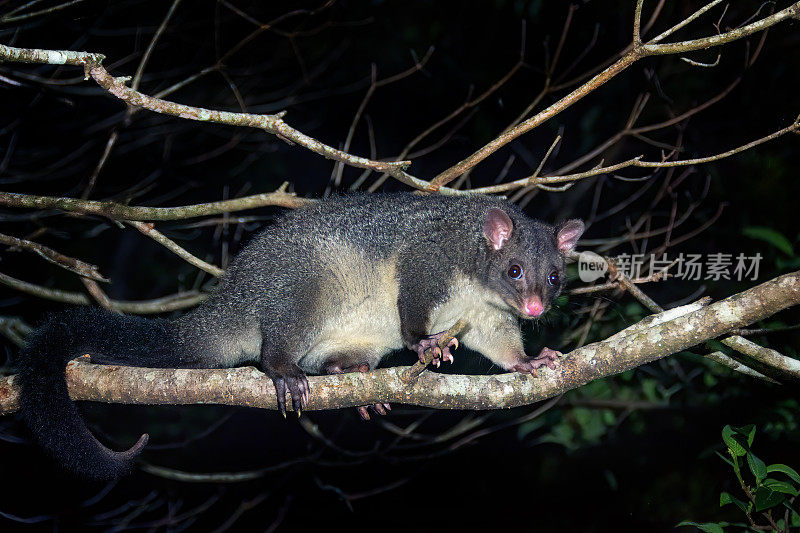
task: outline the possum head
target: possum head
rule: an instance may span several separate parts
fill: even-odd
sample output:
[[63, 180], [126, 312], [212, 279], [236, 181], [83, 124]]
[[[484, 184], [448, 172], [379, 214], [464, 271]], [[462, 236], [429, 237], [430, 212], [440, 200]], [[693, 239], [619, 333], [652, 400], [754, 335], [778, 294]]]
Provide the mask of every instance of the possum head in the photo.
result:
[[486, 284], [501, 296], [504, 302], [520, 317], [530, 319], [541, 316], [562, 289], [565, 281], [565, 258], [574, 248], [584, 229], [583, 222], [575, 219], [567, 221], [555, 227], [520, 215], [515, 216], [516, 224], [503, 209], [493, 208], [488, 210], [483, 225], [483, 234], [486, 240], [488, 263], [486, 273]]

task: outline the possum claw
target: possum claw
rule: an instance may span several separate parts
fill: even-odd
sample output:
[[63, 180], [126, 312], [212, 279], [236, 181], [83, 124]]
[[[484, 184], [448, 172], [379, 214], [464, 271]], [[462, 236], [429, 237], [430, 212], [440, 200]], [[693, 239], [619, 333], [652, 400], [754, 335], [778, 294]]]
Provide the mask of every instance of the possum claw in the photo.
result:
[[359, 414], [363, 420], [368, 421], [370, 420], [369, 409], [371, 409], [376, 413], [382, 415], [387, 415], [387, 411], [391, 410], [390, 403], [379, 403], [368, 406], [362, 406], [357, 408]]
[[310, 395], [310, 387], [306, 376], [300, 368], [294, 365], [284, 372], [272, 369], [271, 373], [273, 382], [276, 390], [278, 408], [282, 415], [286, 418], [286, 395], [287, 387], [291, 395], [292, 407], [299, 418], [308, 404]]
[[522, 373], [529, 373], [535, 377], [537, 374], [536, 369], [545, 366], [555, 371], [556, 367], [555, 361], [562, 355], [560, 352], [544, 347], [538, 356], [534, 357], [526, 357], [522, 358], [515, 364], [510, 369]]
[[454, 337], [443, 347], [439, 347], [439, 342], [448, 332], [444, 331], [439, 333], [431, 335], [421, 339], [417, 344], [412, 347], [417, 353], [418, 357], [421, 362], [425, 362], [425, 354], [426, 350], [430, 349], [433, 355], [431, 362], [432, 365], [438, 368], [441, 362], [445, 362], [449, 361], [452, 365], [454, 359], [450, 349], [452, 346], [456, 350], [459, 346], [459, 341]]

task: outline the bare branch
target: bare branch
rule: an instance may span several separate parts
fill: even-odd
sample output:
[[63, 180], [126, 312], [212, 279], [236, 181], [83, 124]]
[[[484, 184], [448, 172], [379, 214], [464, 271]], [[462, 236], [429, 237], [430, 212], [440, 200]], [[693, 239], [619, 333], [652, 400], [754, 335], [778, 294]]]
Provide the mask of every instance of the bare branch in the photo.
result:
[[725, 366], [736, 372], [756, 378], [774, 383], [778, 383], [777, 381], [754, 370], [747, 366], [740, 363], [722, 352], [717, 351], [703, 355], [705, 357], [723, 366]]
[[671, 44], [656, 44], [652, 42], [639, 45], [634, 44], [615, 62], [561, 99], [544, 110], [513, 128], [504, 132], [468, 157], [444, 171], [434, 178], [435, 183], [446, 183], [479, 163], [484, 159], [513, 140], [537, 127], [595, 90], [642, 58], [648, 56], [674, 54], [718, 46], [764, 30], [769, 27], [790, 18], [797, 18], [800, 14], [800, 1], [787, 8], [746, 26], [715, 36]]
[[698, 18], [703, 14], [723, 1], [721, 0], [714, 0], [702, 8], [701, 8], [691, 15], [677, 24], [649, 41], [649, 43], [658, 43], [666, 37], [677, 31]]
[[[168, 11], [152, 38], [140, 61], [131, 83], [132, 88], [138, 90], [146, 66], [152, 54], [156, 44], [165, 30], [169, 22], [177, 8], [181, 0], [174, 0]], [[109, 136], [103, 152], [88, 181], [87, 185], [80, 198], [87, 199], [95, 185], [97, 179], [115, 146], [119, 138], [119, 132], [116, 128]], [[127, 107], [123, 122], [125, 128], [129, 125], [136, 108]]]
[[777, 351], [759, 345], [743, 337], [734, 335], [726, 338], [721, 341], [725, 345], [741, 353], [746, 355], [767, 366], [778, 370], [779, 372], [789, 374], [796, 379], [800, 379], [800, 361], [786, 356]]
[[[538, 377], [516, 373], [493, 375], [448, 375], [424, 371], [412, 385], [402, 380], [407, 367], [386, 368], [364, 373], [358, 372], [309, 378], [312, 392], [307, 410], [319, 410], [390, 402], [424, 406], [439, 409], [460, 409], [481, 410], [507, 408], [534, 403], [557, 395], [599, 378], [615, 374], [654, 361], [765, 318], [800, 302], [800, 271], [778, 277], [706, 307], [692, 305], [651, 316], [605, 340], [576, 349], [563, 357], [557, 370], [544, 369]], [[237, 405], [269, 409], [277, 409], [274, 386], [266, 375], [252, 367], [223, 369], [154, 369], [92, 364], [82, 357], [67, 364], [67, 379], [72, 399], [137, 404], [212, 404]], [[9, 413], [18, 409], [19, 393], [16, 375], [0, 379], [0, 413]]]
[[[790, 359], [775, 351], [760, 346], [746, 339], [736, 336], [732, 336], [722, 339], [722, 343], [781, 373], [790, 375], [796, 379], [800, 379], [800, 362]], [[663, 313], [664, 309], [640, 289], [622, 272], [618, 268], [613, 259], [606, 258], [610, 277], [618, 281], [620, 288], [625, 290], [632, 296], [653, 313]], [[736, 371], [752, 376], [757, 377], [771, 381], [775, 381], [719, 352], [713, 352], [710, 358]]]
[[15, 22], [54, 12], [66, 8], [84, 1], [85, 0], [69, 0], [61, 4], [40, 10], [28, 13], [24, 13], [17, 15], [18, 12], [23, 10], [35, 2], [30, 2], [9, 12], [0, 18], [0, 23], [6, 23]]
[[634, 48], [641, 45], [641, 19], [643, 3], [644, 0], [637, 0], [635, 8], [633, 28], [633, 36], [632, 40]]
[[23, 346], [28, 335], [32, 332], [33, 328], [18, 317], [8, 316], [0, 316], [0, 332], [18, 346]]
[[537, 127], [592, 92], [624, 70], [638, 60], [640, 56], [638, 52], [631, 51], [615, 63], [596, 75], [587, 82], [544, 110], [514, 127], [502, 133], [496, 138], [470, 156], [436, 176], [434, 180], [442, 182], [448, 182], [474, 166], [499, 149], [518, 137]]
[[0, 234], [0, 243], [6, 244], [13, 247], [29, 250], [36, 253], [48, 261], [83, 277], [102, 282], [110, 281], [98, 272], [98, 267], [77, 259], [69, 257], [43, 245], [27, 240], [21, 239], [3, 234]]
[[190, 106], [169, 101], [146, 95], [125, 85], [126, 78], [114, 78], [100, 64], [104, 58], [102, 54], [34, 49], [23, 49], [0, 45], [0, 59], [14, 61], [37, 63], [78, 65], [85, 67], [86, 73], [111, 94], [130, 105], [150, 110], [157, 113], [169, 115], [191, 120], [257, 128], [262, 129], [283, 139], [300, 145], [315, 153], [356, 167], [388, 172], [394, 176], [410, 165], [410, 161], [382, 162], [352, 155], [327, 145], [292, 128], [282, 120], [284, 113], [269, 115], [261, 115], [214, 110]]
[[[116, 311], [134, 314], [151, 314], [162, 313], [194, 307], [207, 298], [207, 294], [194, 291], [187, 291], [168, 296], [151, 300], [133, 301], [109, 300], [111, 308]], [[25, 293], [42, 298], [77, 305], [92, 305], [92, 300], [85, 294], [49, 288], [20, 280], [0, 272], [0, 283]]]
[[287, 193], [282, 187], [275, 192], [258, 194], [235, 199], [176, 207], [156, 207], [130, 206], [110, 201], [97, 201], [63, 197], [40, 196], [0, 192], [0, 205], [12, 207], [42, 209], [57, 209], [70, 212], [99, 215], [110, 219], [130, 221], [167, 220], [177, 220], [225, 213], [268, 206], [295, 208], [312, 203], [313, 200], [297, 197], [292, 193]]
[[173, 241], [155, 229], [152, 223], [147, 223], [135, 221], [129, 221], [128, 223], [145, 235], [158, 242], [177, 255], [191, 264], [207, 272], [216, 277], [220, 277], [224, 274], [224, 270], [200, 259], [190, 253]]
[[100, 64], [106, 57], [102, 54], [74, 51], [64, 51], [33, 49], [23, 49], [11, 47], [0, 44], [0, 58], [7, 61], [14, 61], [26, 63], [40, 63], [58, 65], [65, 65], [84, 66], [94, 64]]
[[132, 79], [131, 87], [136, 90], [139, 88], [144, 71], [145, 68], [154, 49], [156, 44], [165, 30], [169, 22], [181, 1], [182, 0], [173, 0], [173, 1], [164, 18], [151, 39], [149, 44], [142, 57], [135, 73]]
[[667, 161], [642, 161], [640, 156], [622, 162], [607, 166], [599, 166], [587, 171], [567, 175], [541, 176], [534, 175], [522, 179], [491, 186], [477, 188], [466, 191], [473, 193], [491, 194], [500, 193], [524, 187], [550, 185], [548, 184], [571, 182], [586, 178], [609, 173], [629, 167], [654, 168], [666, 168], [696, 165], [726, 158], [782, 136], [788, 133], [800, 132], [800, 116], [793, 124], [766, 136], [724, 152], [705, 157], [685, 160]]
[[656, 44], [654, 40], [641, 46], [643, 51], [646, 55], [660, 55], [680, 53], [697, 50], [705, 49], [721, 45], [764, 30], [771, 26], [787, 19], [800, 17], [800, 2], [796, 2], [790, 6], [767, 17], [747, 25], [718, 35], [681, 42], [665, 44]]

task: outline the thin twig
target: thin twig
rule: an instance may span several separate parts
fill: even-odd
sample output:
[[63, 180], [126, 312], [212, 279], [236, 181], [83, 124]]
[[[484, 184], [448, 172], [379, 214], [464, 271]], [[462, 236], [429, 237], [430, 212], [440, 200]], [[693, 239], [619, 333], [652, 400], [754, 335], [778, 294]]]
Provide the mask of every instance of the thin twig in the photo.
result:
[[782, 21], [800, 16], [800, 1], [793, 5], [751, 24], [714, 36], [671, 44], [657, 44], [653, 41], [639, 45], [635, 43], [615, 62], [561, 99], [539, 113], [511, 129], [504, 132], [468, 157], [439, 174], [433, 181], [445, 183], [479, 163], [487, 157], [518, 137], [530, 131], [566, 109], [610, 80], [640, 59], [652, 55], [663, 55], [681, 53], [722, 45], [763, 30]]
[[58, 209], [64, 211], [98, 215], [115, 220], [138, 221], [154, 221], [177, 220], [219, 214], [268, 206], [295, 208], [313, 203], [313, 200], [297, 197], [292, 193], [286, 193], [283, 187], [275, 192], [258, 194], [235, 199], [176, 207], [156, 207], [130, 206], [111, 201], [82, 200], [75, 198], [40, 196], [12, 193], [0, 192], [0, 205], [11, 207], [42, 209]]
[[734, 335], [720, 341], [727, 346], [771, 368], [777, 370], [781, 373], [791, 375], [796, 379], [800, 379], [800, 361], [786, 356], [775, 350], [761, 346], [740, 336]]
[[[194, 307], [207, 298], [207, 294], [194, 291], [187, 291], [164, 297], [150, 300], [132, 301], [110, 300], [111, 307], [117, 311], [134, 314], [147, 314], [162, 313]], [[49, 288], [20, 280], [0, 272], [0, 283], [4, 284], [22, 292], [45, 299], [77, 305], [92, 305], [92, 300], [85, 294]]]
[[4, 234], [0, 234], [0, 243], [6, 244], [13, 247], [29, 250], [39, 255], [48, 261], [74, 273], [92, 280], [102, 282], [108, 282], [110, 281], [98, 272], [98, 267], [77, 259], [73, 258], [67, 256], [40, 244], [31, 241], [10, 236]]
[[[429, 347], [424, 353], [424, 360], [416, 362], [403, 373], [401, 377], [404, 382], [409, 383], [413, 383], [432, 361], [434, 358], [434, 351]], [[446, 334], [441, 337], [437, 342], [440, 349], [444, 349], [452, 339], [458, 336], [463, 329], [467, 327], [467, 322], [463, 319], [459, 319], [456, 323], [447, 330]]]
[[207, 272], [216, 277], [220, 277], [224, 274], [224, 270], [212, 264], [206, 262], [193, 255], [176, 243], [155, 229], [153, 224], [149, 223], [134, 221], [128, 221], [126, 222], [138, 230], [143, 234], [151, 238], [162, 245], [189, 263]]
[[576, 181], [584, 178], [607, 174], [626, 168], [634, 167], [649, 168], [665, 168], [695, 165], [719, 160], [739, 153], [787, 134], [800, 131], [800, 119], [791, 125], [766, 136], [724, 152], [710, 156], [685, 160], [669, 161], [642, 161], [640, 156], [616, 164], [605, 166], [600, 166], [588, 171], [565, 175], [539, 176], [532, 175], [526, 178], [497, 185], [470, 189], [471, 193], [492, 194], [501, 193], [523, 187], [543, 185]]

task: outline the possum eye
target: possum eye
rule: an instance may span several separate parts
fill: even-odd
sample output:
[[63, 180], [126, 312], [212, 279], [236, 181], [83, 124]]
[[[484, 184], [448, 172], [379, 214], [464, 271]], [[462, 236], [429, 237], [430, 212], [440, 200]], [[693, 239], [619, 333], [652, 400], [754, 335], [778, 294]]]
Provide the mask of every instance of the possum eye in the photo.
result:
[[557, 271], [552, 271], [548, 276], [547, 280], [549, 285], [554, 286], [558, 284], [559, 282], [559, 275]]
[[522, 268], [518, 265], [515, 264], [508, 268], [508, 276], [513, 279], [520, 279], [522, 276]]

